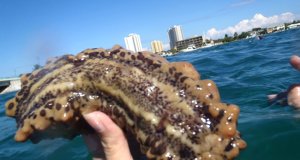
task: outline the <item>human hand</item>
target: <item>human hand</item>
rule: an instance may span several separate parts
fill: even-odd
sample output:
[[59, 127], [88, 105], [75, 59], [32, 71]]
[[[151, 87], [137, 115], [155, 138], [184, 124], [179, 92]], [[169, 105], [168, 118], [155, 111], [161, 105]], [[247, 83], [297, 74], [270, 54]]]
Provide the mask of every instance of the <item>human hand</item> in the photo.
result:
[[[96, 134], [92, 135], [83, 135], [86, 144], [91, 151], [94, 157], [95, 156], [97, 156], [93, 159], [97, 159], [118, 160], [131, 160], [133, 159], [128, 146], [128, 143], [123, 132], [122, 131], [107, 115], [99, 111], [95, 111], [84, 115], [83, 116], [87, 122], [96, 132]], [[101, 151], [105, 153], [101, 157]], [[93, 154], [98, 152], [100, 155], [97, 155]]]
[[[269, 102], [274, 103], [274, 102], [278, 102], [282, 105], [289, 105], [294, 107], [300, 109], [300, 85], [298, 82], [297, 84], [293, 84], [285, 91], [281, 92], [277, 94], [268, 95]], [[300, 71], [300, 57], [296, 55], [292, 55], [290, 59], [290, 63], [293, 68], [299, 71]]]
[[293, 68], [298, 69], [296, 70], [300, 71], [300, 57], [296, 55], [292, 55], [294, 56], [291, 56], [290, 60], [290, 64], [291, 64]]
[[[296, 108], [300, 108], [300, 84], [298, 83], [299, 84], [294, 84], [289, 87], [288, 89], [288, 93], [287, 97], [288, 105], [293, 106]], [[291, 66], [297, 70], [300, 71], [300, 57], [296, 55], [292, 55], [294, 56], [291, 56], [290, 61]]]

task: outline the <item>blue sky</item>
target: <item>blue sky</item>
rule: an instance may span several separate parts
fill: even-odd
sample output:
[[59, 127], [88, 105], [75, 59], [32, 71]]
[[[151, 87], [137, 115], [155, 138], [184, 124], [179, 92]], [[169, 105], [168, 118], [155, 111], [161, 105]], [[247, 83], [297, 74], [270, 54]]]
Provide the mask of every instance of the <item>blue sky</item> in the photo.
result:
[[31, 72], [34, 64], [38, 63], [43, 65], [48, 57], [56, 56], [68, 53], [75, 54], [87, 48], [98, 47], [109, 48], [116, 44], [124, 45], [124, 37], [131, 33], [138, 33], [141, 37], [143, 48], [149, 48], [151, 40], [161, 40], [164, 44], [168, 44], [168, 40], [167, 31], [170, 26], [181, 24], [185, 38], [191, 37], [197, 35], [207, 34], [209, 30], [218, 32], [219, 34], [227, 32], [226, 28], [234, 26], [244, 19], [253, 20], [255, 14], [260, 14], [267, 18], [285, 13], [291, 13], [294, 18], [299, 19], [300, 11], [300, 0], [229, 0], [225, 1], [207, 0], [153, 0], [149, 1], [143, 0], [134, 0], [130, 1], [118, 0], [29, 0], [0, 0], [0, 53], [1, 57], [0, 70], [0, 77], [6, 77], [18, 75], [25, 72]]

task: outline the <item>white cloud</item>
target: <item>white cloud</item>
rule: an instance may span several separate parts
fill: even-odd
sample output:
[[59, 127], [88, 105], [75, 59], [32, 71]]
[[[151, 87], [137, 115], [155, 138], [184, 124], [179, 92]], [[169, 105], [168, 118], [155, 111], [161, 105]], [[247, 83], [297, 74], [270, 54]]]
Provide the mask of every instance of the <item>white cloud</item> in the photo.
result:
[[279, 15], [275, 15], [270, 17], [266, 17], [263, 15], [259, 13], [255, 14], [252, 19], [245, 19], [241, 21], [237, 24], [233, 26], [228, 27], [224, 29], [219, 30], [215, 28], [211, 28], [211, 29], [207, 31], [206, 37], [209, 37], [213, 39], [223, 38], [225, 34], [232, 35], [236, 32], [239, 33], [251, 30], [252, 28], [263, 27], [269, 27], [284, 23], [293, 21], [295, 19], [295, 15], [294, 14], [290, 12], [286, 12]]

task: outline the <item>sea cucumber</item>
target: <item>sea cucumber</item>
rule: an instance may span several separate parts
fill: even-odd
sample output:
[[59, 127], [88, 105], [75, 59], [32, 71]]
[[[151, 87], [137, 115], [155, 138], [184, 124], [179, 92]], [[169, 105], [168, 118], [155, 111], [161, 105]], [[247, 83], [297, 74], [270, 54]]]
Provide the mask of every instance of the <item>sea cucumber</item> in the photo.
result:
[[238, 155], [240, 150], [246, 147], [246, 142], [242, 140], [236, 128], [239, 112], [239, 108], [235, 105], [221, 102], [218, 90], [214, 82], [210, 80], [200, 80], [200, 75], [190, 63], [184, 62], [175, 62], [171, 63], [162, 57], [148, 52], [133, 53], [119, 46], [115, 46], [109, 50], [98, 48], [84, 50], [75, 56], [71, 55], [65, 55], [61, 57], [47, 62], [45, 66], [21, 77], [22, 87], [15, 97], [6, 103], [6, 114], [15, 118], [18, 127], [15, 137], [15, 141], [25, 141], [29, 139], [35, 143], [45, 138], [63, 137], [70, 139], [90, 129], [81, 115], [94, 111], [99, 110], [107, 114], [126, 132], [132, 132], [141, 146], [141, 150], [150, 159], [175, 159], [233, 159]]

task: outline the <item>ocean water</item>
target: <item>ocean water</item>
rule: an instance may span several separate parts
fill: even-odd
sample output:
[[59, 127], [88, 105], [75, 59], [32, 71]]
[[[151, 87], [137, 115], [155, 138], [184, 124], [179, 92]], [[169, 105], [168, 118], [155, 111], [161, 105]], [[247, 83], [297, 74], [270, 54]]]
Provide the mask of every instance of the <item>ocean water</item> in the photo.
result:
[[[185, 53], [166, 58], [170, 61], [187, 61], [193, 64], [201, 74], [201, 79], [212, 79], [218, 86], [223, 102], [238, 104], [241, 110], [238, 122], [238, 128], [248, 145], [246, 149], [241, 151], [238, 160], [300, 160], [300, 154], [299, 150], [300, 140], [300, 111], [288, 106], [268, 105], [266, 95], [285, 90], [289, 85], [300, 81], [300, 73], [293, 69], [289, 64], [289, 59], [291, 55], [296, 54], [300, 55], [300, 29], [294, 29], [265, 36], [262, 40], [251, 39], [243, 40], [200, 50], [188, 53]], [[71, 141], [62, 139], [45, 140], [38, 144], [32, 144], [31, 142], [17, 143], [12, 139], [16, 130], [14, 120], [5, 116], [5, 112], [4, 105], [7, 100], [13, 97], [15, 93], [0, 95], [0, 159], [28, 159], [32, 160], [39, 159], [51, 159], [55, 160], [66, 159], [91, 159], [81, 137], [77, 137]]]

